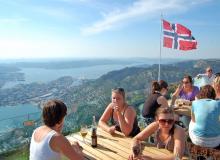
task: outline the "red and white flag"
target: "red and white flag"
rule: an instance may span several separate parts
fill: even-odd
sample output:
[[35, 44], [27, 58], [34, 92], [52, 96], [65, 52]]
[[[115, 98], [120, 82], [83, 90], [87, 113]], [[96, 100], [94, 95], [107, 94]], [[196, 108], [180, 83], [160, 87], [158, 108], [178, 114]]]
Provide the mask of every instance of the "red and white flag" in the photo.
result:
[[173, 24], [167, 21], [163, 20], [163, 36], [164, 34], [163, 41], [163, 46], [169, 48], [170, 48], [187, 51], [188, 50], [196, 49], [197, 47], [197, 42], [193, 36], [191, 35], [191, 31], [187, 28], [184, 26], [180, 24]]

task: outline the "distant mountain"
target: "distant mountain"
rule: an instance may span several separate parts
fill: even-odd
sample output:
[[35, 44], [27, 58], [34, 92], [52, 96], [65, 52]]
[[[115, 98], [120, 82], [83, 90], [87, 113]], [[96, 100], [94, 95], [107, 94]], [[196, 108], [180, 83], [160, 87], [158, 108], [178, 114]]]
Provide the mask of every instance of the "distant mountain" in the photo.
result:
[[[126, 90], [128, 103], [136, 107], [142, 103], [143, 103], [149, 91], [152, 80], [157, 80], [158, 72], [158, 65], [153, 65], [147, 68], [135, 67], [125, 68], [121, 70], [115, 71], [110, 72], [93, 81], [86, 82], [79, 86], [71, 88], [67, 94], [61, 98], [70, 106], [74, 104], [75, 108], [77, 105], [77, 110], [68, 117], [69, 121], [73, 126], [82, 123], [90, 123], [92, 119], [92, 115], [95, 115], [99, 118], [110, 101], [111, 93], [111, 89], [117, 87], [122, 87]], [[171, 64], [161, 65], [161, 78], [169, 83], [176, 83], [182, 80], [182, 78], [186, 73], [194, 77], [199, 73], [203, 73], [205, 68], [210, 65], [216, 73], [220, 71], [220, 60], [193, 60], [191, 61], [187, 61]]]

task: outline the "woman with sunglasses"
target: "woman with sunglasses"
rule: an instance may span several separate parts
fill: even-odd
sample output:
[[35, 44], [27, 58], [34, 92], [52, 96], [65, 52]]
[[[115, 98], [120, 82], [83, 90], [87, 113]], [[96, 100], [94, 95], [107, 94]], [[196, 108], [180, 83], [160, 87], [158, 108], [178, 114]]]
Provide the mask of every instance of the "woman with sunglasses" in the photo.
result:
[[[104, 130], [110, 133], [110, 134], [114, 134], [116, 130], [121, 132], [124, 133], [125, 136], [130, 136], [132, 137], [136, 135], [140, 132], [140, 127], [139, 129], [136, 115], [136, 112], [132, 106], [130, 106], [126, 103], [125, 96], [125, 92], [123, 88], [114, 88], [116, 89], [112, 89], [112, 101], [107, 107], [104, 112], [99, 121], [99, 126]], [[108, 125], [108, 121], [110, 120], [111, 124], [111, 126]]]
[[[188, 75], [185, 75], [183, 78], [182, 82], [178, 87], [174, 93], [172, 97], [172, 100], [171, 105], [174, 105], [175, 101], [177, 98], [178, 96], [181, 100], [182, 99], [186, 100], [191, 101], [195, 100], [196, 95], [199, 93], [199, 88], [195, 86], [193, 86], [192, 81], [192, 77]], [[180, 121], [182, 121], [186, 129], [187, 128], [188, 128], [191, 118], [188, 116], [181, 116], [180, 119]]]
[[195, 100], [195, 98], [199, 91], [199, 88], [195, 86], [193, 86], [192, 79], [192, 77], [188, 75], [185, 75], [183, 78], [182, 83], [178, 86], [176, 90], [173, 94], [173, 97], [177, 98], [178, 97], [182, 99], [188, 100], [191, 101]]
[[172, 154], [174, 155], [167, 155], [157, 156], [152, 154], [150, 155], [141, 155], [143, 156], [133, 154], [130, 158], [131, 159], [135, 159], [135, 158], [139, 159], [143, 159], [164, 160], [172, 160], [176, 158], [180, 158], [181, 159], [184, 153], [185, 149], [185, 134], [184, 129], [174, 124], [174, 111], [169, 107], [161, 107], [157, 109], [156, 114], [156, 121], [147, 126], [143, 131], [133, 138], [133, 144], [132, 148], [136, 147], [140, 142], [146, 139], [152, 135], [154, 134], [154, 145], [158, 147], [159, 148], [164, 148], [174, 153]]

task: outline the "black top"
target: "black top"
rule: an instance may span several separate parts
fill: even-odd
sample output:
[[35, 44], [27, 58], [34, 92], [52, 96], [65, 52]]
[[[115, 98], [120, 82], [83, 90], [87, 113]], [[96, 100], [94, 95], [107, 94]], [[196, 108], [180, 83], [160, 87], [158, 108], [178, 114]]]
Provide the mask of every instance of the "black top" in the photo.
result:
[[[135, 117], [132, 130], [130, 134], [128, 135], [131, 137], [133, 137], [137, 135], [140, 131], [140, 129], [138, 125], [137, 117]], [[115, 109], [112, 109], [112, 113], [111, 118], [110, 120], [112, 125], [115, 125], [117, 131], [121, 132], [120, 126], [118, 121], [114, 120], [113, 116], [114, 110]], [[123, 114], [123, 118], [125, 113], [125, 112], [128, 107], [124, 110]]]
[[142, 112], [142, 116], [146, 118], [150, 118], [154, 119], [156, 110], [162, 105], [160, 104], [158, 104], [157, 101], [158, 97], [159, 97], [162, 95], [158, 92], [156, 92], [150, 95], [149, 96], [146, 100], [144, 104], [144, 106]]

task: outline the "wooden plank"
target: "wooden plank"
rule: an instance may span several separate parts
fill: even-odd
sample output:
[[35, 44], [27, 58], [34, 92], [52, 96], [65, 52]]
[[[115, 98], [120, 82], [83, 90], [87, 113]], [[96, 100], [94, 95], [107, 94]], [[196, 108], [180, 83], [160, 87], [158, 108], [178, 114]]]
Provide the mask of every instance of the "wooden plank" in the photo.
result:
[[[120, 146], [124, 148], [122, 149], [125, 149], [128, 153], [128, 155], [131, 154], [131, 148], [132, 138], [128, 137], [126, 137], [121, 133], [116, 132], [116, 134], [112, 136], [112, 135], [104, 131], [99, 128], [99, 130], [98, 130], [101, 135], [104, 135], [115, 139], [118, 140], [117, 146], [118, 145], [122, 145]], [[144, 150], [141, 152], [144, 153], [149, 155], [149, 154], [153, 155], [151, 154], [164, 155], [171, 154], [170, 152], [164, 149], [158, 149], [154, 147], [153, 148], [151, 144], [151, 147], [147, 147], [150, 146], [150, 145], [145, 142], [144, 142], [142, 146], [143, 148], [144, 146]]]
[[[104, 159], [110, 159], [115, 160], [113, 159], [118, 160], [119, 158], [119, 160], [123, 159], [122, 160], [125, 158], [123, 157], [119, 155], [118, 155], [116, 151], [108, 148], [108, 147], [103, 146], [102, 144], [98, 144], [98, 147], [97, 148], [93, 148], [90, 146], [91, 140], [90, 136], [86, 136], [86, 140], [85, 138], [87, 144], [85, 149], [88, 151], [95, 152], [97, 153], [94, 153], [98, 156], [97, 157]], [[74, 137], [77, 137], [77, 139], [80, 139], [80, 135], [78, 134], [74, 134]], [[109, 158], [106, 158], [107, 157]]]
[[[102, 160], [104, 158], [99, 158], [99, 156], [97, 156], [96, 152], [93, 152], [90, 148], [90, 146], [89, 146], [82, 141], [83, 140], [77, 139], [79, 138], [74, 136], [76, 135], [69, 135], [71, 136], [67, 136], [67, 139], [70, 141], [77, 141], [83, 148], [83, 152], [86, 158], [93, 160], [92, 159]], [[104, 156], [102, 156], [107, 159], [109, 158]]]
[[98, 131], [98, 135], [104, 136], [108, 138], [109, 140], [113, 139], [114, 141], [118, 141], [117, 142], [125, 147], [127, 147], [131, 145], [132, 140], [133, 139], [129, 137], [125, 137], [122, 133], [118, 132], [117, 132], [113, 135], [110, 134], [106, 132], [99, 128]]
[[127, 147], [122, 146], [116, 141], [112, 141], [112, 139], [108, 139], [107, 137], [103, 136], [99, 136], [98, 139], [98, 144], [99, 144], [105, 147], [110, 149], [111, 150], [116, 151], [114, 152], [125, 158], [126, 160], [128, 157], [128, 156], [131, 152], [130, 148], [125, 148]]
[[[125, 137], [122, 133], [118, 132], [117, 131], [115, 135], [112, 135], [106, 132], [99, 128], [97, 129], [98, 141], [98, 147], [96, 148], [92, 148], [91, 145], [91, 132], [88, 132], [87, 136], [85, 138], [85, 142], [87, 143], [84, 143], [83, 138], [77, 133], [67, 136], [67, 137], [70, 142], [74, 140], [74, 141], [78, 141], [81, 146], [83, 147], [83, 151], [84, 155], [87, 159], [93, 160], [97, 159], [98, 160], [127, 160], [129, 156], [131, 153], [131, 148], [132, 138], [128, 137]], [[148, 143], [144, 141], [143, 143], [142, 141], [142, 153], [148, 155], [162, 155], [172, 154], [172, 153], [165, 149], [159, 149]], [[190, 158], [184, 157], [186, 160]]]

